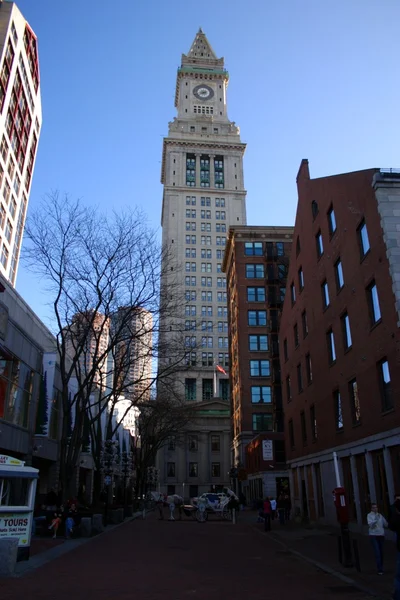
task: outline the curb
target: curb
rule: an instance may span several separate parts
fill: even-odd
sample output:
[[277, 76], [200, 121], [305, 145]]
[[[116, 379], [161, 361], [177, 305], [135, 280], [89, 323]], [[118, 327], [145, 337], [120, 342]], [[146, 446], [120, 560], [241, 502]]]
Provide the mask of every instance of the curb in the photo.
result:
[[[303, 554], [302, 553], [292, 549], [287, 544], [273, 535], [267, 536], [276, 543], [280, 545], [289, 553], [304, 561], [313, 565], [324, 572], [333, 576], [343, 582], [359, 590], [364, 593], [369, 595], [379, 600], [392, 600], [392, 596], [382, 596], [377, 592], [363, 585], [357, 581], [322, 563]], [[262, 536], [265, 532], [259, 530], [254, 527], [251, 528]]]
[[[72, 551], [85, 544], [97, 539], [101, 536], [113, 531], [118, 528], [138, 518], [142, 517], [142, 511], [133, 514], [133, 516], [126, 519], [122, 522], [115, 525], [107, 526], [102, 533], [88, 538], [81, 538], [74, 540], [72, 539], [65, 543], [45, 551], [39, 554], [35, 555], [27, 561], [17, 563], [13, 577], [14, 578], [22, 578], [50, 562]], [[150, 512], [151, 508], [145, 512]]]

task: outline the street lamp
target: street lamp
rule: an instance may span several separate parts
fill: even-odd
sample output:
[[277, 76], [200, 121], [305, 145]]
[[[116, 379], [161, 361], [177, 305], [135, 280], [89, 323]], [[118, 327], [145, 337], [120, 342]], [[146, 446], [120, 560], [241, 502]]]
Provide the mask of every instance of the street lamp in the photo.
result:
[[127, 480], [131, 480], [133, 473], [133, 453], [124, 451], [121, 454], [121, 461], [120, 465], [123, 478], [124, 507], [124, 517], [128, 516], [127, 513]]

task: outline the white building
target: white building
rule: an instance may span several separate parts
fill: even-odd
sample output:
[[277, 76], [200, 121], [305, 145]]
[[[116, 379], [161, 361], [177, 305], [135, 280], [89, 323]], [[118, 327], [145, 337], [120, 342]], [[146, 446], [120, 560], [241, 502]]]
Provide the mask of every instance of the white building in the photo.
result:
[[22, 238], [30, 190], [42, 120], [37, 38], [28, 23], [14, 3], [0, 1], [0, 272], [15, 286]]
[[[161, 181], [164, 186], [161, 224], [164, 246], [170, 249], [178, 268], [164, 275], [163, 289], [174, 286], [181, 308], [180, 318], [184, 324], [188, 371], [182, 371], [177, 377], [177, 384], [188, 402], [213, 402], [213, 376], [216, 363], [227, 369], [229, 365], [226, 279], [221, 269], [229, 225], [242, 225], [246, 223], [245, 191], [243, 176], [243, 157], [246, 145], [241, 142], [239, 128], [227, 116], [227, 90], [229, 75], [224, 66], [224, 59], [216, 56], [205, 35], [200, 28], [187, 55], [183, 55], [177, 74], [175, 101], [177, 115], [169, 125], [169, 133], [163, 142], [162, 169]], [[177, 456], [159, 456], [160, 478], [164, 488], [173, 482], [177, 490], [185, 483], [190, 485], [193, 491], [207, 491], [211, 486], [226, 483], [225, 463], [229, 452], [229, 440], [221, 430], [223, 445], [215, 444], [220, 450], [212, 450], [211, 434], [207, 435], [203, 428], [193, 445], [207, 460], [199, 464], [186, 448], [176, 448]], [[228, 377], [221, 376], [217, 394], [223, 401], [229, 398]], [[212, 411], [227, 411], [226, 402], [217, 401], [221, 406], [207, 407]], [[164, 324], [162, 328], [168, 338], [169, 323]], [[168, 356], [160, 356], [160, 362], [168, 360]], [[176, 473], [173, 478], [168, 476], [168, 471]], [[213, 431], [213, 437], [218, 436], [218, 431]], [[191, 430], [191, 438], [197, 434]]]
[[114, 404], [114, 411], [116, 415], [116, 420], [117, 424], [121, 423], [123, 428], [130, 431], [131, 436], [136, 437], [138, 433], [137, 430], [137, 425], [140, 412], [139, 408], [136, 406], [132, 406], [131, 400], [122, 397]]

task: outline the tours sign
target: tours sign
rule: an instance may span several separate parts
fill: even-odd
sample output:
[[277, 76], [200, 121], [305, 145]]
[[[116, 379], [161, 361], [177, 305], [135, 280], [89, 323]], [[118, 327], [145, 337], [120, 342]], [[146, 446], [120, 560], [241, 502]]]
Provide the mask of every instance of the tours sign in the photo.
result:
[[30, 534], [32, 527], [32, 512], [16, 512], [14, 513], [0, 513], [0, 538], [18, 538], [18, 546], [29, 546], [30, 540]]
[[20, 460], [13, 457], [1, 454], [0, 455], [0, 466], [9, 466], [22, 467], [26, 464], [24, 462]]

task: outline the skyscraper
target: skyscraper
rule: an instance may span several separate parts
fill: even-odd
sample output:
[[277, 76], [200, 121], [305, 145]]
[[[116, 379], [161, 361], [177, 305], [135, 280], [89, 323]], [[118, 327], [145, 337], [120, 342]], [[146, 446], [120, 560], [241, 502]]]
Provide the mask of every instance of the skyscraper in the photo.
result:
[[0, 1], [0, 158], [0, 272], [15, 286], [21, 244], [30, 190], [42, 120], [37, 37], [15, 4]]
[[112, 319], [112, 330], [118, 328], [117, 335], [118, 340], [114, 351], [115, 355], [114, 362], [114, 376], [121, 381], [116, 388], [121, 390], [123, 396], [132, 403], [145, 402], [150, 400], [152, 376], [153, 352], [152, 342], [153, 326], [152, 313], [140, 307], [135, 310], [131, 308], [120, 308]]
[[[185, 300], [181, 305], [181, 316], [185, 331], [184, 342], [187, 352], [187, 370], [176, 377], [188, 402], [213, 401], [213, 376], [216, 363], [228, 370], [229, 363], [226, 278], [222, 272], [222, 263], [229, 225], [242, 225], [246, 223], [245, 191], [243, 177], [243, 157], [246, 145], [241, 142], [239, 128], [227, 116], [227, 90], [229, 75], [224, 66], [224, 59], [217, 56], [200, 28], [187, 55], [183, 55], [177, 73], [175, 100], [177, 115], [169, 125], [169, 132], [163, 143], [162, 168], [161, 181], [163, 185], [162, 228], [163, 244], [170, 249], [179, 268], [170, 275], [178, 285], [174, 292]], [[218, 397], [228, 399], [228, 377], [219, 377]], [[210, 475], [200, 473], [198, 477], [199, 491], [210, 482]], [[184, 483], [188, 473], [182, 472], [175, 478], [178, 485]], [[169, 331], [164, 323], [163, 330]]]

